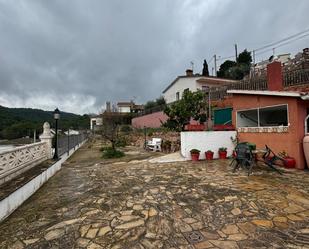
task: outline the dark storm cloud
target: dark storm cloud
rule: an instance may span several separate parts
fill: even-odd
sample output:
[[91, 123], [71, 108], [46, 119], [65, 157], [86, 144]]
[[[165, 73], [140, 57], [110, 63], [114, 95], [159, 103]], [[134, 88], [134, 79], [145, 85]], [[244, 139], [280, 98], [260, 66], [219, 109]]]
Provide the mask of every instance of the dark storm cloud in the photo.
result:
[[[37, 0], [21, 1], [1, 0], [0, 5], [0, 87], [0, 104], [10, 106], [25, 106], [52, 109], [57, 106], [61, 109], [80, 113], [98, 111], [106, 101], [129, 100], [135, 98], [138, 103], [158, 97], [166, 85], [190, 65], [190, 61], [194, 61], [196, 71], [201, 71], [203, 58], [209, 59], [215, 53], [222, 57], [233, 54], [233, 44], [238, 43], [240, 51], [246, 48], [252, 49], [277, 40], [306, 29], [309, 4], [306, 0], [294, 2], [290, 1], [227, 1], [207, 0], [183, 1], [179, 0], [167, 1], [114, 1], [59, 1], [41, 1]], [[308, 40], [304, 39], [281, 48], [276, 52], [297, 52], [307, 45]], [[259, 59], [266, 58], [270, 54], [263, 54]]]

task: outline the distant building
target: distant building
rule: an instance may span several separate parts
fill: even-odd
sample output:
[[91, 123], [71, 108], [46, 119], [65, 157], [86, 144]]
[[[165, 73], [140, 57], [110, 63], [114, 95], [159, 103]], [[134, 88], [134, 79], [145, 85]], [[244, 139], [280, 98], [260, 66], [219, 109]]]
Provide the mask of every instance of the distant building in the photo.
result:
[[309, 48], [304, 48], [302, 52], [297, 53], [294, 58], [291, 58], [291, 53], [281, 54], [274, 57], [272, 56], [268, 59], [257, 63], [252, 66], [251, 71], [251, 75], [258, 76], [266, 76], [267, 66], [269, 64], [276, 61], [281, 63], [283, 67], [283, 71], [288, 71], [305, 69], [309, 69]]
[[171, 103], [180, 99], [181, 99], [184, 91], [189, 90], [192, 92], [199, 90], [208, 91], [209, 87], [214, 88], [239, 82], [240, 81], [215, 77], [213, 76], [204, 76], [197, 74], [193, 75], [193, 70], [186, 70], [186, 75], [182, 76], [178, 76], [174, 81], [169, 84], [167, 88], [163, 92], [163, 96], [167, 104]]
[[100, 125], [101, 127], [103, 123], [102, 117], [100, 116], [94, 116], [90, 118], [90, 130], [95, 130], [99, 129]]
[[70, 131], [65, 131], [64, 134], [67, 135], [78, 135], [81, 133], [79, 131], [71, 129], [68, 130]]
[[138, 105], [136, 104], [132, 101], [128, 102], [118, 102], [117, 105], [117, 111], [121, 113], [137, 113], [143, 110], [144, 108], [144, 106], [142, 105]]

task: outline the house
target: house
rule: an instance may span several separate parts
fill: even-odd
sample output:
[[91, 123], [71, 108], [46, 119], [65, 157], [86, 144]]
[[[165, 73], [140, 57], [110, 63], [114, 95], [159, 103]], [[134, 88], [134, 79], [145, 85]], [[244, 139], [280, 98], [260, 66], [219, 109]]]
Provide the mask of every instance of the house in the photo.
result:
[[101, 116], [100, 116], [92, 116], [90, 119], [90, 130], [98, 130], [101, 125], [102, 127], [103, 121]]
[[281, 63], [277, 62], [273, 62], [267, 66], [268, 90], [261, 91], [257, 90], [228, 90], [227, 92], [233, 95], [232, 100], [233, 107], [232, 122], [238, 133], [239, 142], [251, 142], [256, 144], [258, 148], [264, 148], [266, 144], [276, 153], [284, 151], [296, 159], [296, 168], [301, 169], [306, 168], [306, 164], [304, 154], [302, 141], [305, 135], [305, 121], [306, 117], [309, 113], [309, 91], [303, 92], [295, 90], [291, 91], [284, 89]]
[[207, 91], [210, 87], [214, 88], [240, 82], [236, 80], [225, 79], [212, 76], [204, 76], [197, 74], [193, 74], [193, 70], [186, 70], [186, 75], [182, 76], [178, 76], [175, 80], [170, 83], [163, 92], [163, 96], [167, 104], [174, 102], [181, 99], [182, 95], [185, 90], [189, 90], [192, 92], [199, 90]]
[[65, 131], [64, 134], [67, 135], [78, 135], [81, 133], [79, 131], [71, 129], [68, 130], [70, 131]]
[[123, 113], [137, 113], [143, 110], [144, 109], [143, 105], [138, 105], [136, 104], [132, 101], [128, 102], [118, 102], [117, 104], [117, 108], [118, 112]]

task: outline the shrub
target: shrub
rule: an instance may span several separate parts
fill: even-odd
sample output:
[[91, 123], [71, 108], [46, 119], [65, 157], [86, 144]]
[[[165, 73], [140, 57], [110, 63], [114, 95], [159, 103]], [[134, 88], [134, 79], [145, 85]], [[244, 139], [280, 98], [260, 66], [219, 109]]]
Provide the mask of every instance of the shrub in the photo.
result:
[[209, 150], [207, 150], [206, 153], [215, 153], [213, 151]]
[[102, 157], [106, 159], [115, 158], [120, 158], [124, 156], [125, 155], [124, 152], [114, 149], [111, 147], [107, 147], [103, 152], [103, 153]]
[[116, 139], [115, 146], [118, 147], [125, 147], [127, 145], [127, 141], [126, 141], [125, 137], [119, 137]]
[[221, 152], [226, 151], [227, 151], [227, 148], [225, 147], [221, 147], [220, 146], [219, 151], [223, 151]]
[[191, 148], [190, 153], [195, 154], [201, 153], [200, 152], [200, 150], [196, 149], [192, 149]]
[[121, 126], [120, 130], [121, 132], [128, 133], [132, 131], [132, 128], [128, 125], [125, 125]]

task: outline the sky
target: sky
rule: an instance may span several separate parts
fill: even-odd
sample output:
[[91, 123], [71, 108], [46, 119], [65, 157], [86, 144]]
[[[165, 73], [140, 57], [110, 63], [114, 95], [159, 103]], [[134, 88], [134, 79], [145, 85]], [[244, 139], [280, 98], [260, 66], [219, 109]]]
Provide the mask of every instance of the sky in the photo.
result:
[[[204, 58], [208, 61], [210, 70], [214, 66], [212, 58], [215, 53], [220, 58], [233, 56], [235, 42], [240, 52], [245, 49], [252, 50], [305, 30], [309, 28], [308, 16], [309, 10], [309, 0], [292, 1], [288, 0], [263, 0], [257, 1], [249, 0], [132, 0], [128, 1], [118, 0], [47, 0], [0, 0], [0, 105], [11, 107], [28, 107], [52, 110], [57, 107], [62, 111], [78, 113], [99, 113], [104, 107], [106, 101], [116, 102], [133, 100], [140, 104], [159, 97], [166, 86], [179, 75], [183, 75], [186, 69], [191, 67], [191, 60], [194, 64], [194, 73], [201, 73]], [[287, 53], [294, 54], [309, 46], [309, 36], [276, 49], [274, 54]], [[273, 51], [258, 55], [256, 61], [269, 58]]]

